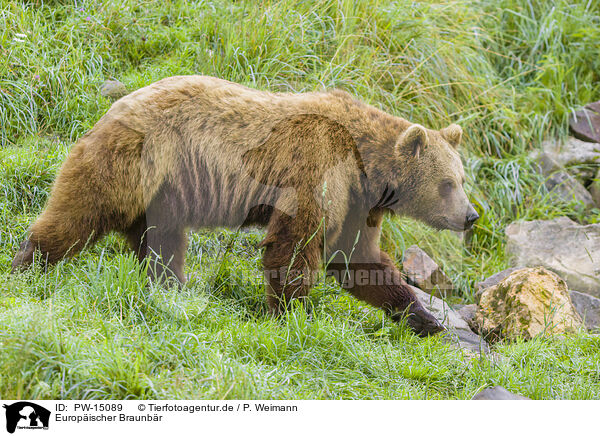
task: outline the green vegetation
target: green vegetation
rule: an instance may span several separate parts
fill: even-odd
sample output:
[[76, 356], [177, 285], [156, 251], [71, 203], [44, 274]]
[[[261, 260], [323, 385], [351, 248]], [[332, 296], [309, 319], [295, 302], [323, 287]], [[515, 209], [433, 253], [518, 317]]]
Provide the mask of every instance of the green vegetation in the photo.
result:
[[506, 267], [503, 229], [510, 221], [567, 215], [587, 222], [597, 222], [598, 210], [581, 217], [573, 206], [550, 201], [527, 153], [545, 138], [566, 136], [568, 114], [583, 104], [600, 98], [600, 6], [596, 1], [450, 0], [442, 2], [321, 0], [265, 2], [185, 1], [56, 2], [0, 0], [0, 397], [7, 398], [470, 398], [484, 386], [498, 384], [532, 398], [600, 398], [600, 340], [583, 332], [565, 340], [542, 338], [526, 343], [498, 344], [495, 350], [505, 357], [499, 362], [468, 358], [437, 337], [420, 339], [323, 279], [311, 295], [309, 312], [298, 306], [280, 321], [267, 316], [260, 267], [259, 232], [193, 232], [188, 257], [189, 286], [180, 291], [151, 287], [121, 238], [112, 234], [92, 249], [43, 273], [39, 268], [14, 276], [9, 275], [10, 261], [31, 222], [45, 204], [52, 181], [72, 142], [93, 125], [111, 105], [97, 93], [102, 81], [115, 77], [133, 90], [170, 75], [202, 73], [263, 89], [300, 91], [339, 87], [389, 112], [435, 129], [458, 121], [467, 133], [463, 153], [472, 197], [483, 217], [466, 241], [449, 232], [435, 232], [416, 222], [388, 218], [382, 243], [399, 262], [404, 248], [416, 242], [442, 264], [458, 287], [452, 302], [472, 302], [474, 283]]

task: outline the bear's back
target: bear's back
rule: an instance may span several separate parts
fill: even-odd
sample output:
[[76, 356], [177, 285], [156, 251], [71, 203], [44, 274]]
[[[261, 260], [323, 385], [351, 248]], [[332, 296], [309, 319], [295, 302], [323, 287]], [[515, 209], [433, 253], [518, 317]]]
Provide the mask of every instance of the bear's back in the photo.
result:
[[259, 121], [264, 125], [273, 125], [284, 119], [301, 114], [312, 113], [328, 117], [345, 125], [352, 124], [351, 116], [356, 120], [368, 118], [392, 118], [387, 114], [354, 99], [350, 94], [339, 90], [299, 93], [278, 93], [253, 89], [225, 80], [209, 76], [192, 75], [168, 77], [131, 93], [115, 102], [106, 114], [104, 118], [118, 121], [129, 128], [142, 133], [150, 131], [171, 112], [178, 117], [184, 113], [187, 117], [220, 116], [226, 122], [236, 114], [242, 114], [244, 118]]

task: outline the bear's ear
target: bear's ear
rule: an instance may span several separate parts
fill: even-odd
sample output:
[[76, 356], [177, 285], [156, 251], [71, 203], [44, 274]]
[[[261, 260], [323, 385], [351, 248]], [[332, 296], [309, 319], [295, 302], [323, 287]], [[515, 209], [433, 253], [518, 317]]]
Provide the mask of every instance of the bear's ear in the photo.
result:
[[418, 159], [422, 150], [426, 145], [428, 140], [426, 131], [424, 127], [417, 124], [413, 124], [402, 134], [396, 145], [396, 151], [401, 155], [406, 152]]
[[462, 129], [459, 125], [455, 124], [451, 124], [451, 125], [447, 127], [440, 130], [441, 135], [448, 141], [453, 148], [457, 148], [461, 142], [462, 136]]

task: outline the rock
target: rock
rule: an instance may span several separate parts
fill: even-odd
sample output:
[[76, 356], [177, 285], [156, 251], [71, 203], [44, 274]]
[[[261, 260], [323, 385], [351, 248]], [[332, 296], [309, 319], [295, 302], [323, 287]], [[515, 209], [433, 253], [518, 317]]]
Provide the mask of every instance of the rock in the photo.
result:
[[584, 321], [585, 327], [591, 330], [596, 329], [600, 329], [600, 299], [580, 292], [571, 290], [570, 293], [571, 300], [575, 308]]
[[575, 136], [583, 141], [596, 142], [596, 143], [600, 142], [600, 101], [586, 105], [586, 106], [581, 110], [574, 113], [569, 122], [572, 131]]
[[478, 307], [478, 304], [468, 304], [470, 305], [465, 305], [456, 311], [467, 323], [472, 330], [476, 329], [475, 318]]
[[563, 167], [554, 159], [554, 155], [552, 153], [548, 153], [544, 151], [540, 152], [536, 151], [533, 152], [533, 156], [538, 164], [543, 175], [547, 177], [555, 171], [563, 169]]
[[582, 326], [582, 321], [571, 301], [566, 283], [556, 274], [542, 267], [526, 268], [515, 271], [498, 284], [486, 289], [481, 296], [479, 307], [476, 314], [476, 324], [484, 338], [493, 340], [505, 338], [512, 339], [518, 338], [531, 339], [541, 334], [549, 335], [570, 333]]
[[542, 174], [547, 177], [556, 171], [561, 171], [568, 170], [569, 173], [577, 177], [586, 184], [595, 175], [597, 168], [600, 163], [600, 144], [585, 142], [569, 136], [565, 141], [556, 140], [544, 141], [541, 146], [541, 150], [536, 150], [531, 153], [531, 157], [536, 160], [540, 167]]
[[112, 80], [107, 80], [102, 84], [100, 88], [100, 92], [101, 96], [107, 97], [114, 101], [128, 94], [128, 92], [124, 84], [118, 81]]
[[489, 277], [483, 281], [476, 284], [476, 290], [475, 298], [477, 302], [478, 302], [483, 291], [488, 288], [497, 284], [503, 280], [507, 277], [513, 272], [524, 267], [519, 266], [517, 267], [512, 267], [505, 270], [499, 272]]
[[407, 277], [407, 282], [431, 294], [438, 296], [445, 296], [446, 291], [453, 290], [453, 285], [451, 281], [434, 261], [422, 250], [418, 246], [414, 245], [405, 250], [403, 262], [403, 270]]
[[592, 180], [590, 185], [588, 188], [593, 200], [598, 207], [600, 207], [600, 169], [598, 172]]
[[569, 288], [598, 297], [600, 297], [600, 224], [579, 225], [566, 217], [561, 217], [551, 220], [522, 221], [510, 224], [506, 229], [507, 241], [505, 249], [509, 257], [509, 263], [513, 266], [519, 265], [528, 267], [543, 266], [556, 273], [566, 281]]
[[[600, 299], [577, 291], [570, 290], [569, 293], [573, 304], [576, 310], [583, 320], [584, 324], [587, 329], [600, 329]], [[499, 283], [513, 272], [524, 267], [514, 267], [502, 271], [493, 275], [476, 285], [477, 291], [475, 297], [478, 302], [484, 290]], [[472, 307], [477, 308], [477, 305], [466, 305], [456, 310], [474, 330], [477, 331], [476, 324], [473, 323], [474, 319], [474, 313], [471, 317]]]
[[542, 143], [542, 148], [545, 153], [549, 154], [556, 163], [560, 166], [566, 168], [576, 165], [585, 164], [598, 164], [600, 159], [600, 143], [585, 142], [575, 138], [570, 137], [563, 141], [559, 140], [547, 140]]
[[532, 156], [538, 163], [542, 174], [546, 177], [545, 186], [555, 199], [565, 202], [569, 202], [575, 200], [581, 203], [587, 208], [595, 207], [597, 204], [591, 194], [585, 188], [584, 183], [588, 183], [596, 174], [597, 168], [600, 163], [600, 144], [583, 142], [574, 138], [568, 138], [565, 142], [553, 141], [543, 141], [541, 150], [533, 151]]
[[471, 399], [476, 400], [529, 400], [531, 399], [517, 394], [514, 394], [499, 385], [494, 387], [486, 388], [477, 394]]
[[552, 196], [563, 202], [569, 203], [567, 202], [575, 201], [582, 203], [585, 208], [591, 208], [597, 206], [591, 194], [586, 189], [577, 179], [565, 171], [557, 171], [550, 175], [546, 180], [545, 185]]
[[453, 343], [466, 350], [480, 354], [485, 354], [490, 352], [487, 342], [472, 331], [466, 321], [455, 311], [451, 308], [441, 299], [427, 293], [418, 288], [409, 285], [424, 306], [428, 310], [448, 329], [447, 338]]
[[543, 151], [542, 152], [534, 151], [533, 155], [535, 158], [538, 164], [542, 174], [547, 177], [556, 171], [564, 169], [554, 158], [554, 154]]

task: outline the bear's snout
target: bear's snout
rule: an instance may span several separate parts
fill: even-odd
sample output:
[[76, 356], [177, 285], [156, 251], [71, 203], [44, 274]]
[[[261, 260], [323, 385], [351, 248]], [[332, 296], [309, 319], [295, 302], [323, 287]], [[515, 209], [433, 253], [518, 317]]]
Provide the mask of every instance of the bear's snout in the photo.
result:
[[466, 217], [465, 222], [465, 229], [467, 230], [473, 227], [474, 223], [480, 218], [479, 214], [474, 210], [471, 211], [473, 212], [469, 212]]
[[471, 203], [469, 203], [469, 205], [465, 215], [463, 227], [464, 227], [464, 230], [468, 230], [472, 228], [474, 224], [480, 217], [478, 213], [476, 211]]

